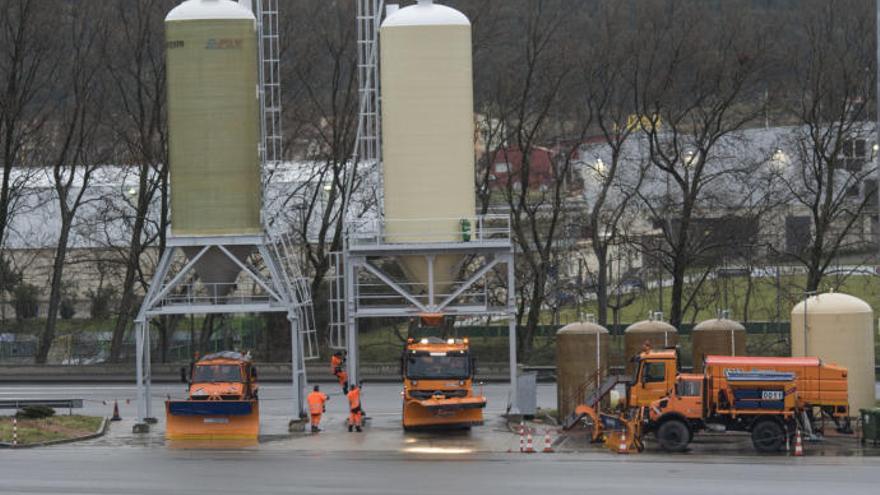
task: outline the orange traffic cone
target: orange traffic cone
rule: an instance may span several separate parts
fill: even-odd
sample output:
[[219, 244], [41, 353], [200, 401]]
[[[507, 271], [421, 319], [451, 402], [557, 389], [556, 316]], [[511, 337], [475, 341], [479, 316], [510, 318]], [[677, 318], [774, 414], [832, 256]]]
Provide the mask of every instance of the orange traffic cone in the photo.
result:
[[114, 401], [113, 417], [112, 415], [111, 420], [112, 421], [121, 421], [121, 417], [119, 413], [118, 402], [119, 401]]
[[531, 429], [528, 430], [526, 448], [525, 452], [528, 453], [534, 453], [536, 452], [533, 446], [533, 439]]
[[618, 454], [628, 454], [628, 449], [626, 439], [626, 432], [625, 430], [621, 432], [620, 433], [620, 442], [618, 450]]
[[550, 431], [545, 429], [544, 446], [543, 453], [553, 453], [554, 451], [552, 447], [552, 444], [550, 436]]
[[801, 432], [799, 428], [796, 432], [795, 443], [794, 456], [803, 456], [804, 454]]

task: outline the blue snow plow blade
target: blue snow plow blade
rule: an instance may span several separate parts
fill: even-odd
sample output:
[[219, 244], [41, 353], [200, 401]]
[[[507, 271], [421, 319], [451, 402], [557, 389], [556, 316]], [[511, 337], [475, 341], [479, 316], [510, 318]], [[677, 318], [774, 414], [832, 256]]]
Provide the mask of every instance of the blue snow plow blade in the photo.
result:
[[184, 416], [231, 416], [248, 415], [252, 413], [254, 404], [250, 401], [170, 401], [168, 410], [170, 414]]

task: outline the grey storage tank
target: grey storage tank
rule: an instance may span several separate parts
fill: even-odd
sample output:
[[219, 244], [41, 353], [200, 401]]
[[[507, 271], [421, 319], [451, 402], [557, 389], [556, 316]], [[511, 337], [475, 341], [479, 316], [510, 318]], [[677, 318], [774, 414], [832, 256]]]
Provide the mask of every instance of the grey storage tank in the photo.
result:
[[560, 421], [573, 413], [576, 407], [584, 402], [587, 393], [598, 387], [608, 370], [609, 334], [607, 329], [597, 324], [588, 322], [575, 322], [567, 325], [556, 332], [557, 402]]

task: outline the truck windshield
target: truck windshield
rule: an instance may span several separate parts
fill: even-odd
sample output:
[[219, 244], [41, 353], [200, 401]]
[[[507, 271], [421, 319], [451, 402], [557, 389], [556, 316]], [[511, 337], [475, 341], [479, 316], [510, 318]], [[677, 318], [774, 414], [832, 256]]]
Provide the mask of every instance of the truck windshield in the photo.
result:
[[198, 365], [195, 367], [193, 381], [195, 383], [218, 382], [242, 382], [240, 367], [236, 365]]
[[469, 378], [470, 374], [469, 358], [467, 354], [457, 354], [453, 355], [407, 355], [406, 372], [407, 379], [462, 379]]

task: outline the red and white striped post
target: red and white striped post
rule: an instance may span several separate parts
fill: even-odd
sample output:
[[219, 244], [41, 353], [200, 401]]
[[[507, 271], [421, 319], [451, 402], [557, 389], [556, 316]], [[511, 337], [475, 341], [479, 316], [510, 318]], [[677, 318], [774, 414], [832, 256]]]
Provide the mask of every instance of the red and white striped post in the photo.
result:
[[13, 415], [13, 439], [12, 443], [13, 447], [17, 446], [17, 417]]

